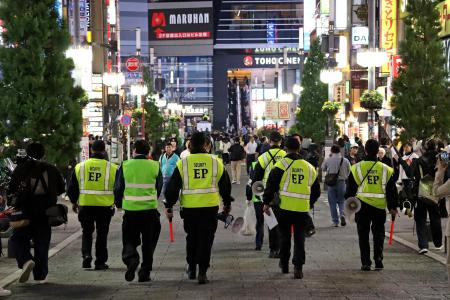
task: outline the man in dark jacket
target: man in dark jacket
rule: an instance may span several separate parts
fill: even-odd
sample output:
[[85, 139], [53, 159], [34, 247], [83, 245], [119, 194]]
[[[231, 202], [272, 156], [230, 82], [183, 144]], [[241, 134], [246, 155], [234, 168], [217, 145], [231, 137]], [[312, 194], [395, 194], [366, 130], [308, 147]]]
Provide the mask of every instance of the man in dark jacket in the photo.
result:
[[[18, 281], [22, 283], [28, 280], [31, 272], [33, 272], [34, 279], [39, 282], [45, 282], [48, 272], [48, 254], [51, 236], [51, 230], [46, 213], [46, 209], [56, 204], [57, 200], [57, 196], [62, 194], [65, 189], [64, 181], [60, 173], [56, 167], [41, 160], [45, 153], [45, 149], [42, 144], [35, 142], [27, 146], [27, 153], [30, 159], [27, 161], [17, 166], [12, 175], [8, 191], [8, 195], [15, 195], [8, 198], [8, 205], [14, 207], [17, 211], [21, 211], [30, 222], [28, 226], [16, 229], [11, 239], [14, 249], [18, 266], [22, 271]], [[30, 240], [34, 241], [34, 256], [30, 251]]]
[[240, 184], [241, 170], [241, 165], [242, 161], [245, 157], [245, 151], [243, 147], [240, 143], [240, 141], [239, 137], [234, 138], [234, 143], [229, 149], [231, 165], [232, 180], [232, 184]]
[[[427, 211], [429, 215], [431, 231], [434, 245], [436, 250], [442, 250], [443, 248], [442, 237], [441, 216], [440, 216], [438, 204], [434, 204], [420, 198], [418, 198], [417, 205], [415, 209], [414, 217], [416, 224], [416, 229], [418, 240], [419, 254], [424, 254], [428, 252], [428, 234], [426, 222], [427, 220]], [[425, 153], [418, 159], [413, 160], [412, 169], [415, 181], [414, 185], [417, 193], [420, 180], [426, 175], [433, 177], [435, 176], [435, 167], [436, 165], [438, 152], [436, 150], [436, 145], [435, 141], [431, 139], [426, 142], [424, 147]]]

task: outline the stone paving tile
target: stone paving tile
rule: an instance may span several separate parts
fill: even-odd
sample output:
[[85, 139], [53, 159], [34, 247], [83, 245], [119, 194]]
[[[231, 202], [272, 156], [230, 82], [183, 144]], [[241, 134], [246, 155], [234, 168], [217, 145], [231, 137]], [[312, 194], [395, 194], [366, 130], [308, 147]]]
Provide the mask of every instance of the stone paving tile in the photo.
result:
[[[14, 284], [10, 287], [14, 295], [8, 299], [228, 299], [393, 299], [446, 299], [450, 297], [445, 266], [431, 259], [418, 255], [411, 250], [397, 243], [391, 246], [385, 245], [385, 270], [378, 272], [360, 272], [359, 252], [355, 225], [351, 224], [344, 228], [333, 228], [329, 226], [329, 211], [324, 202], [320, 201], [315, 212], [315, 221], [318, 231], [314, 237], [306, 240], [307, 256], [303, 280], [292, 280], [293, 266], [290, 274], [280, 274], [277, 260], [267, 258], [268, 251], [267, 240], [261, 252], [254, 251], [254, 236], [241, 236], [219, 226], [213, 251], [212, 267], [209, 272], [210, 284], [201, 286], [187, 279], [184, 273], [185, 263], [185, 236], [178, 215], [175, 219], [175, 243], [170, 243], [168, 239], [168, 222], [162, 217], [162, 231], [155, 255], [152, 282], [143, 284], [135, 282], [127, 283], [124, 279], [125, 268], [120, 257], [121, 247], [120, 214], [115, 215], [111, 228], [109, 247], [109, 260], [110, 270], [102, 272], [81, 270], [80, 250], [81, 241], [77, 240], [52, 258], [50, 262], [49, 285]], [[242, 200], [234, 204], [232, 213], [235, 217], [243, 214], [244, 204]], [[234, 195], [236, 199], [243, 199], [244, 186], [234, 187]], [[0, 270], [5, 273], [2, 264]]]

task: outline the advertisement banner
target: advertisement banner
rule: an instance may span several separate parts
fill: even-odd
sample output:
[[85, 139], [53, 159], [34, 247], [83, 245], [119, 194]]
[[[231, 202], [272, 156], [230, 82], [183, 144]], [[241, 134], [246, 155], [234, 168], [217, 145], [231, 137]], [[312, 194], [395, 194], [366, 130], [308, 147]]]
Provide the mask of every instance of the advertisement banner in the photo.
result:
[[[397, 48], [397, 0], [381, 0], [380, 17], [380, 48], [386, 49], [389, 57], [396, 54]], [[390, 73], [390, 66], [388, 62], [387, 64], [383, 65], [381, 71], [384, 73]]]
[[450, 0], [446, 0], [438, 4], [437, 7], [440, 15], [440, 19], [442, 27], [442, 28], [439, 34], [440, 37], [444, 37], [450, 35], [450, 12], [449, 14], [450, 8]]
[[289, 102], [279, 102], [278, 109], [278, 119], [283, 120], [288, 120], [290, 119], [289, 108]]
[[273, 101], [267, 101], [265, 104], [265, 111], [264, 115], [267, 120], [274, 120], [278, 119], [278, 116], [279, 102]]
[[149, 9], [149, 41], [180, 40], [188, 40], [211, 39], [213, 38], [213, 9], [210, 7], [206, 7], [202, 8], [165, 9]]

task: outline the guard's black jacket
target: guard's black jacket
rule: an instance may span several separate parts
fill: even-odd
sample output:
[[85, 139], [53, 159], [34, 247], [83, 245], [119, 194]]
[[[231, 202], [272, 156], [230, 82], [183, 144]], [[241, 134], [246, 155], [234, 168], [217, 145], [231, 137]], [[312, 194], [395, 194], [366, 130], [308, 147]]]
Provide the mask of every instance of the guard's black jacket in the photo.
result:
[[[121, 165], [118, 170], [116, 174], [115, 182], [114, 187], [114, 194], [115, 204], [117, 208], [122, 208], [122, 204], [124, 195], [125, 186], [125, 181], [123, 173], [123, 165]], [[163, 182], [161, 170], [160, 169], [155, 184], [157, 191], [157, 196], [159, 197], [162, 187]], [[133, 158], [134, 159], [146, 159], [148, 158], [144, 155], [138, 155]]]
[[[275, 166], [271, 171], [268, 178], [264, 192], [263, 196], [263, 200], [264, 204], [269, 205], [269, 203], [273, 201], [274, 196], [279, 190], [280, 183], [285, 171]], [[311, 187], [310, 201], [310, 205], [312, 208], [314, 204], [320, 196], [321, 192], [319, 182], [317, 177], [316, 179]], [[289, 153], [284, 157], [289, 159], [296, 160], [303, 159], [302, 156], [297, 153]]]
[[[172, 176], [166, 188], [165, 195], [166, 200], [165, 205], [166, 208], [172, 208], [177, 201], [179, 197], [182, 186], [182, 179], [178, 168], [175, 168]], [[223, 173], [218, 183], [219, 193], [222, 198], [224, 206], [230, 206], [233, 199], [231, 196], [231, 184], [228, 173], [224, 167]], [[191, 152], [192, 155], [199, 152]]]
[[[386, 198], [388, 210], [395, 209], [398, 207], [398, 194], [397, 189], [395, 183], [395, 179], [392, 175], [387, 183], [386, 188]], [[352, 173], [348, 178], [347, 188], [345, 197], [347, 198], [356, 196], [358, 188], [359, 187], [356, 182]], [[369, 161], [374, 162], [378, 161], [378, 157], [371, 157], [367, 156], [363, 161]], [[363, 174], [364, 177], [367, 174]]]

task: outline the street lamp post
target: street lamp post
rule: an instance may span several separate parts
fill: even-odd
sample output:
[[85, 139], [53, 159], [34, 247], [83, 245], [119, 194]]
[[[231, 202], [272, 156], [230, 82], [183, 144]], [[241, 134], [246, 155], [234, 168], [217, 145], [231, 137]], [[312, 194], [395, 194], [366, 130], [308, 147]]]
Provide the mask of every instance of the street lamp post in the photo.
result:
[[[328, 84], [328, 101], [333, 102], [334, 98], [333, 92], [334, 84], [338, 83], [342, 81], [342, 72], [339, 70], [334, 69], [330, 68], [331, 69], [325, 69], [320, 72], [320, 79], [323, 83]], [[333, 123], [333, 117], [329, 115], [328, 116], [327, 137], [325, 143], [328, 147], [332, 145], [333, 141], [333, 129], [332, 131]]]
[[[380, 67], [387, 62], [389, 59], [386, 51], [382, 49], [374, 48], [367, 49], [362, 49], [357, 52], [357, 64], [363, 67], [368, 67], [368, 90], [376, 90], [376, 82], [375, 73], [376, 67]], [[369, 110], [368, 118], [369, 130], [368, 134], [369, 138], [373, 138], [374, 134], [374, 117], [373, 110]]]

